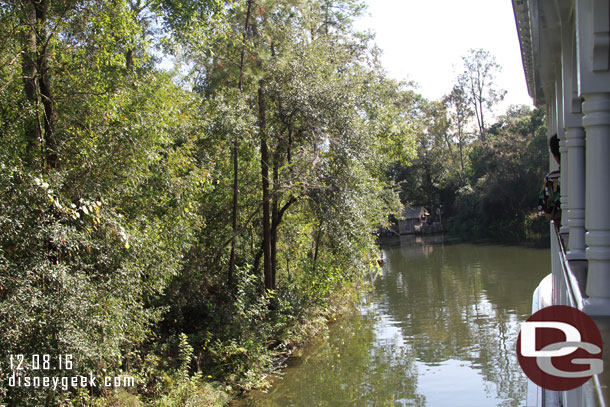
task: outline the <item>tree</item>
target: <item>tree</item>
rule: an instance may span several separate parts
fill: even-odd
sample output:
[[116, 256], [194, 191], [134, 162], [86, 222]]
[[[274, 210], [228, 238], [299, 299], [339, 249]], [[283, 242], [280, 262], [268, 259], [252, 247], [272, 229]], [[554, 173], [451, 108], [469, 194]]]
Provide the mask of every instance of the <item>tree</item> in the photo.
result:
[[[469, 130], [469, 124], [474, 112], [471, 107], [466, 91], [459, 82], [453, 88], [450, 94], [444, 98], [444, 103], [447, 107], [447, 111], [451, 125], [449, 130], [446, 134], [446, 142], [457, 174], [460, 182], [460, 186], [466, 185], [467, 180], [466, 175], [468, 146], [472, 139]], [[453, 144], [457, 144], [457, 158], [453, 148]]]
[[457, 196], [457, 214], [451, 221], [455, 230], [467, 235], [480, 237], [501, 235], [503, 239], [520, 241], [526, 238], [526, 218], [535, 216], [536, 204], [540, 181], [543, 177], [546, 148], [543, 112], [539, 109], [532, 110], [523, 106], [511, 108], [490, 127], [487, 134], [487, 145], [475, 145], [470, 152], [470, 160], [472, 164], [472, 172], [470, 184], [459, 190]]
[[[1, 64], [0, 69], [0, 237], [0, 323], [16, 327], [0, 336], [0, 344], [6, 353], [29, 355], [42, 352], [54, 355], [74, 354], [74, 373], [117, 371], [135, 360], [133, 353], [140, 351], [151, 335], [150, 327], [160, 319], [161, 310], [155, 302], [173, 276], [180, 271], [184, 252], [193, 244], [194, 231], [201, 227], [202, 219], [194, 216], [202, 196], [208, 191], [210, 161], [194, 159], [197, 144], [204, 143], [204, 121], [200, 114], [201, 98], [177, 86], [171, 74], [156, 69], [149, 54], [152, 35], [173, 36], [173, 32], [153, 33], [144, 21], [154, 18], [166, 19], [154, 2], [98, 1], [10, 1], [0, 7]], [[0, 385], [1, 401], [38, 405], [59, 405], [77, 397], [77, 393], [32, 392]], [[6, 359], [0, 362], [2, 372], [10, 371]]]
[[[441, 160], [436, 148], [446, 124], [437, 105], [430, 104], [430, 118], [421, 122], [410, 114], [425, 114], [416, 94], [384, 76], [371, 36], [356, 31], [351, 21], [363, 11], [362, 2], [354, 0], [276, 0], [208, 1], [78, 0], [58, 2], [23, 0], [0, 5], [0, 323], [17, 328], [0, 334], [0, 346], [8, 353], [75, 354], [78, 370], [109, 374], [127, 370], [143, 379], [138, 392], [151, 399], [187, 383], [193, 369], [206, 370], [239, 386], [250, 387], [254, 368], [262, 371], [270, 367], [269, 344], [288, 343], [287, 335], [309, 316], [327, 308], [336, 293], [358, 283], [376, 267], [375, 229], [400, 210], [396, 186], [385, 174], [394, 159], [407, 166], [416, 153], [415, 133], [420, 129], [432, 139], [421, 138], [429, 171]], [[90, 394], [41, 392], [32, 394], [0, 384], [0, 401], [41, 405], [89, 403], [88, 397], [104, 396], [102, 388]], [[0, 360], [1, 371], [8, 372], [7, 358]]]
[[407, 205], [425, 205], [433, 208], [443, 204], [441, 195], [441, 191], [451, 184], [456, 174], [452, 165], [454, 160], [452, 142], [449, 138], [449, 122], [447, 116], [446, 106], [441, 102], [429, 101], [411, 91], [409, 103], [402, 104], [403, 114], [407, 116], [415, 144], [416, 157], [404, 163], [395, 163], [391, 171], [390, 176], [401, 185], [401, 200]]
[[494, 107], [497, 103], [503, 99], [506, 92], [496, 88], [494, 82], [496, 75], [501, 69], [497, 63], [494, 56], [488, 51], [481, 49], [470, 49], [463, 58], [464, 71], [457, 77], [457, 87], [462, 91], [466, 93], [468, 100], [476, 117], [479, 139], [484, 144], [486, 140], [486, 116]]

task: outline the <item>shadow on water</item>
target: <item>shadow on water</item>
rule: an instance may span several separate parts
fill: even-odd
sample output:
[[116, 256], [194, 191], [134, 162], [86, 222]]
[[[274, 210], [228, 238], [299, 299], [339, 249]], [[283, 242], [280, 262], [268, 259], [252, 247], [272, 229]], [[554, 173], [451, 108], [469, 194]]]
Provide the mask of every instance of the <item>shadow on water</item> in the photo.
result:
[[516, 359], [515, 348], [519, 326], [530, 314], [532, 292], [551, 267], [549, 251], [513, 246], [465, 243], [436, 236], [417, 237], [404, 235], [383, 246], [384, 265], [382, 274], [375, 282], [374, 291], [362, 302], [359, 314], [347, 317], [332, 325], [327, 336], [318, 338], [302, 350], [302, 356], [291, 359], [288, 367], [267, 394], [254, 392], [246, 399], [236, 402], [236, 406], [517, 406], [524, 405], [526, 382]]

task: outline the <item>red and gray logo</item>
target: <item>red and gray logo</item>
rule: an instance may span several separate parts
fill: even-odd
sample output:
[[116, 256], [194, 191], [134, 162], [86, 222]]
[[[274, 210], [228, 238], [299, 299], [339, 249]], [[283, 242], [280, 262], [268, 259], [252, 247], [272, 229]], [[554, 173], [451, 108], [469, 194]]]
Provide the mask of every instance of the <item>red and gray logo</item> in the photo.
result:
[[578, 309], [566, 306], [551, 306], [542, 309], [532, 315], [527, 321], [522, 324], [517, 343], [517, 353], [519, 362], [527, 377], [539, 386], [546, 389], [556, 391], [567, 391], [582, 385], [594, 375], [603, 372], [602, 347], [602, 340], [600, 332], [594, 321], [587, 315]]

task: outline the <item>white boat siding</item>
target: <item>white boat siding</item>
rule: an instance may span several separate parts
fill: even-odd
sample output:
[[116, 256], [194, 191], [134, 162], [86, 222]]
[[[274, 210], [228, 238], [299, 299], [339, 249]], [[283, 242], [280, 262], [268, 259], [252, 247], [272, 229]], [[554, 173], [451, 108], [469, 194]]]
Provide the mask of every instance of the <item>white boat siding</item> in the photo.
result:
[[[548, 137], [557, 134], [560, 141], [561, 163], [561, 199], [562, 211], [561, 228], [551, 225], [552, 277], [541, 282], [533, 297], [533, 312], [546, 305], [569, 305], [585, 312], [593, 318], [602, 332], [605, 347], [604, 358], [605, 372], [595, 376], [580, 388], [567, 392], [548, 392], [531, 383], [528, 389], [527, 406], [554, 406], [573, 407], [610, 405], [610, 263], [610, 0], [512, 0], [521, 48], [523, 66], [529, 93], [535, 105], [546, 109]], [[557, 169], [557, 165], [549, 157], [549, 170]]]

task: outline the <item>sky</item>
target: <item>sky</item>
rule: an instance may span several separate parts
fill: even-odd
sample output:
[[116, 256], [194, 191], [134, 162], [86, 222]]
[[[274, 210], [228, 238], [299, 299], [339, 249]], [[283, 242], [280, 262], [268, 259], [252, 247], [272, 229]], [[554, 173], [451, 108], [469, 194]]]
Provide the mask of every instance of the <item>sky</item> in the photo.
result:
[[470, 48], [482, 48], [491, 52], [502, 69], [496, 80], [496, 84], [507, 92], [505, 99], [496, 109], [496, 113], [502, 114], [510, 104], [525, 104], [533, 107], [532, 101], [527, 92], [527, 87], [522, 64], [519, 44], [511, 0], [368, 0], [368, 14], [355, 23], [359, 29], [371, 29], [376, 35], [376, 43], [383, 51], [382, 62], [390, 77], [401, 80], [414, 80], [418, 85], [417, 91], [428, 99], [435, 100], [450, 92], [460, 71], [462, 58]]

